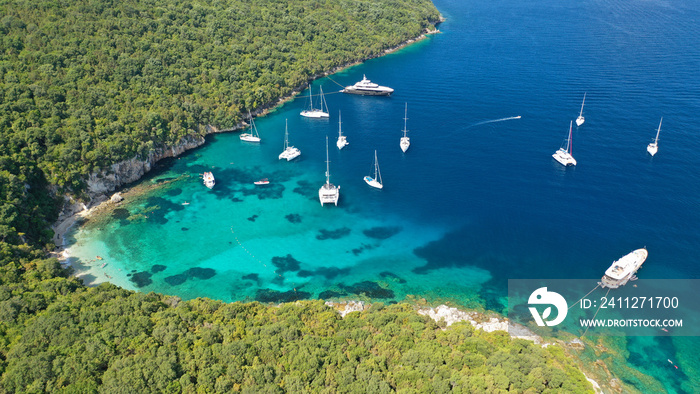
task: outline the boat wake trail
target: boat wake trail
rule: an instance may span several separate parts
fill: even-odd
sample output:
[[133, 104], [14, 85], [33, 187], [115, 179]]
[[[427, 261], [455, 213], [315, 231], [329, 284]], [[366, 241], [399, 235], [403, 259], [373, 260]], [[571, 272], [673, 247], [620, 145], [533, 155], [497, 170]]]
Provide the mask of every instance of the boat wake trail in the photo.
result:
[[468, 126], [467, 128], [469, 128], [485, 124], [490, 123], [500, 122], [505, 121], [517, 119], [519, 119], [522, 117], [520, 116], [516, 116], [512, 117], [508, 117], [494, 120], [490, 120], [484, 121]]

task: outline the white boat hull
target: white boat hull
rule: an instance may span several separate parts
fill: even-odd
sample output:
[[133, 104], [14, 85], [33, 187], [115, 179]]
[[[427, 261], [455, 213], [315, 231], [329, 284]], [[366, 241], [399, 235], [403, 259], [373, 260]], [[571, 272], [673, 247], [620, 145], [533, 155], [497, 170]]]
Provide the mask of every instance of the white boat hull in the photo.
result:
[[409, 137], [402, 137], [400, 141], [400, 145], [401, 149], [404, 153], [408, 150], [410, 146], [410, 142]]
[[337, 187], [332, 184], [324, 184], [319, 190], [319, 199], [322, 206], [325, 204], [331, 203], [337, 206], [339, 198], [339, 191], [340, 187], [338, 185]]
[[285, 159], [288, 161], [290, 161], [301, 155], [301, 153], [299, 149], [294, 147], [289, 147], [279, 155], [279, 160]]
[[305, 110], [300, 113], [300, 115], [309, 118], [328, 118], [329, 114], [325, 112], [317, 110], [309, 111], [310, 110]]
[[647, 148], [647, 152], [652, 156], [653, 156], [657, 153], [658, 149], [658, 145], [654, 143], [650, 143]]
[[215, 184], [215, 179], [212, 172], [205, 172], [203, 175], [203, 182], [206, 187], [212, 190]]
[[579, 116], [576, 120], [576, 122], [577, 126], [581, 126], [585, 121], [585, 118], [583, 116]]
[[343, 136], [344, 137], [339, 137], [337, 141], [337, 146], [339, 150], [341, 150], [346, 146], [349, 144], [346, 140], [347, 139]]
[[393, 93], [393, 89], [389, 88], [386, 88], [390, 90], [376, 90], [356, 89], [350, 86], [349, 86], [344, 89], [340, 91], [344, 93], [359, 95], [374, 96], [389, 96]]
[[240, 135], [240, 139], [243, 141], [250, 142], [260, 142], [261, 140], [260, 138], [248, 133], [245, 133]]
[[612, 289], [621, 287], [626, 284], [629, 280], [633, 279], [634, 275], [641, 267], [648, 256], [648, 251], [644, 248], [638, 249], [624, 256], [613, 263], [606, 271], [599, 284], [603, 287], [607, 287]]
[[561, 149], [556, 152], [552, 156], [556, 161], [565, 166], [575, 166], [577, 163], [575, 159], [569, 153], [562, 149]]
[[370, 186], [378, 189], [382, 189], [383, 188], [383, 184], [379, 183], [378, 181], [373, 178], [369, 176], [365, 176], [364, 179], [366, 183]]

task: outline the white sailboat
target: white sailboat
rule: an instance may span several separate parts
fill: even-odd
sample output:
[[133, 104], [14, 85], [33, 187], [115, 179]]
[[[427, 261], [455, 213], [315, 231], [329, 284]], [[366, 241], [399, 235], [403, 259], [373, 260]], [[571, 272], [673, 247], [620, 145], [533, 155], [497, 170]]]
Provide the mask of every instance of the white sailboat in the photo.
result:
[[320, 109], [314, 109], [312, 96], [311, 92], [311, 88], [309, 86], [309, 102], [310, 108], [301, 112], [300, 115], [310, 118], [329, 118], [328, 108], [323, 91], [321, 86], [320, 88], [320, 96], [319, 100], [320, 104]]
[[660, 131], [660, 129], [663, 118], [662, 117], [658, 127], [656, 136], [653, 142], [648, 145], [647, 150], [650, 155], [653, 156], [657, 153], [658, 149], [658, 139]]
[[405, 106], [405, 111], [403, 136], [400, 140], [400, 146], [401, 150], [405, 153], [408, 149], [410, 146], [410, 138], [406, 136], [407, 131], [406, 127], [407, 117], [407, 102]]
[[262, 138], [260, 138], [256, 127], [253, 119], [249, 111], [249, 114], [251, 125], [249, 133], [244, 133], [240, 134], [240, 138], [242, 141], [251, 142], [260, 142]]
[[584, 93], [584, 96], [581, 108], [580, 114], [577, 118], [576, 120], [577, 126], [581, 126], [585, 121], [585, 119], [583, 115], [582, 114], [585, 101], [586, 93]]
[[286, 159], [288, 162], [299, 156], [301, 153], [299, 149], [293, 146], [290, 146], [288, 140], [288, 133], [287, 120], [285, 120], [285, 133], [284, 148], [283, 152], [279, 155], [279, 159]]
[[343, 150], [341, 149], [350, 143], [347, 142], [346, 136], [343, 136], [341, 130], [341, 113], [339, 110], [339, 133], [337, 141], [337, 146], [339, 150]]
[[566, 141], [566, 148], [563, 146], [552, 155], [554, 159], [558, 161], [561, 165], [567, 166], [571, 165], [574, 166], [578, 163], [575, 160], [572, 155], [572, 122], [570, 122], [570, 128], [568, 138], [564, 141]]
[[382, 189], [383, 185], [379, 168], [378, 163], [376, 150], [375, 149], [374, 162], [374, 175], [373, 177], [369, 175], [364, 177], [365, 182], [370, 186], [375, 188]]
[[328, 138], [326, 135], [326, 148], [327, 158], [326, 181], [324, 185], [319, 189], [319, 199], [322, 206], [326, 203], [332, 203], [337, 206], [339, 198], [339, 192], [340, 186], [336, 186], [330, 183], [329, 161], [328, 154]]

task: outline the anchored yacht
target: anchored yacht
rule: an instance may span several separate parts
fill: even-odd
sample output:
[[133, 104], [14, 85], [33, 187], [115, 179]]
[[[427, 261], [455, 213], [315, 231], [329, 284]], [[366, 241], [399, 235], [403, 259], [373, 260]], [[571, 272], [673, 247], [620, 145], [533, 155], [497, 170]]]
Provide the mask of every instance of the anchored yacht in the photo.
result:
[[206, 187], [210, 189], [212, 189], [213, 188], [215, 184], [215, 180], [212, 172], [204, 172], [203, 175], [203, 181]]
[[326, 203], [333, 203], [336, 207], [339, 199], [340, 191], [339, 193], [340, 186], [333, 185], [330, 181], [329, 161], [328, 154], [328, 138], [326, 135], [326, 147], [327, 159], [326, 161], [327, 167], [325, 175], [326, 175], [326, 181], [324, 185], [319, 189], [319, 199], [322, 206]]
[[572, 155], [572, 123], [570, 123], [570, 128], [568, 137], [565, 141], [566, 143], [566, 147], [563, 146], [552, 155], [554, 159], [564, 166], [574, 166], [578, 163], [575, 160]]
[[382, 86], [372, 82], [363, 75], [363, 79], [351, 86], [345, 87], [341, 92], [345, 93], [363, 95], [370, 95], [387, 96], [391, 95], [394, 91], [394, 89], [388, 87]]
[[601, 287], [607, 287], [613, 289], [624, 285], [630, 280], [637, 280], [635, 274], [644, 262], [648, 256], [648, 251], [644, 248], [640, 248], [626, 255], [614, 262], [606, 271], [600, 283]]

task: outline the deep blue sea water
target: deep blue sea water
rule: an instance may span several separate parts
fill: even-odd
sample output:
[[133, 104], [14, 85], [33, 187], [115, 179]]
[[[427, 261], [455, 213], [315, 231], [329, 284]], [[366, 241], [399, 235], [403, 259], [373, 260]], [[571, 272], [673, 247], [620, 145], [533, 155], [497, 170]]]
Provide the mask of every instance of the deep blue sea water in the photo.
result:
[[[640, 278], [698, 278], [700, 228], [700, 124], [692, 118], [700, 112], [700, 3], [689, 1], [623, 0], [567, 2], [551, 0], [498, 0], [486, 2], [434, 0], [446, 20], [440, 27], [441, 33], [383, 57], [360, 64], [313, 83], [314, 94], [323, 85], [331, 115], [329, 120], [309, 120], [298, 115], [307, 105], [308, 91], [255, 122], [263, 140], [259, 146], [240, 142], [237, 132], [207, 137], [208, 144], [162, 165], [141, 182], [151, 183], [182, 177], [123, 207], [110, 222], [78, 229], [70, 251], [86, 282], [111, 281], [127, 288], [171, 294], [187, 299], [204, 296], [226, 301], [243, 300], [279, 301], [303, 298], [364, 298], [390, 302], [412, 295], [434, 301], [443, 300], [505, 312], [508, 278], [598, 278], [614, 259], [645, 245], [650, 253]], [[629, 353], [625, 367], [650, 375], [669, 392], [700, 392], [697, 338], [629, 338], [619, 348]], [[573, 153], [579, 165], [565, 169], [551, 157], [568, 134], [569, 122], [577, 117], [586, 92], [585, 125], [573, 129]], [[397, 90], [391, 98], [351, 96], [337, 93], [341, 86], [359, 81], [364, 76]], [[331, 180], [342, 188], [339, 206], [320, 207], [317, 190], [325, 181], [325, 136], [329, 137]], [[285, 119], [289, 123], [290, 143], [301, 149], [303, 155], [292, 163], [276, 159], [282, 150]], [[370, 189], [361, 178], [369, 173], [376, 148], [385, 188]], [[408, 106], [408, 127], [412, 145], [406, 154], [399, 149], [405, 102]], [[621, 368], [615, 371], [624, 381], [642, 391], [654, 386]], [[652, 158], [645, 150], [663, 116], [658, 155]], [[351, 144], [340, 152], [335, 146], [338, 128], [338, 111], [342, 111], [342, 129]], [[214, 191], [206, 190], [197, 174], [211, 169], [218, 180]], [[272, 184], [254, 187], [252, 181], [268, 177]], [[681, 370], [672, 369], [666, 359], [674, 357]]]

